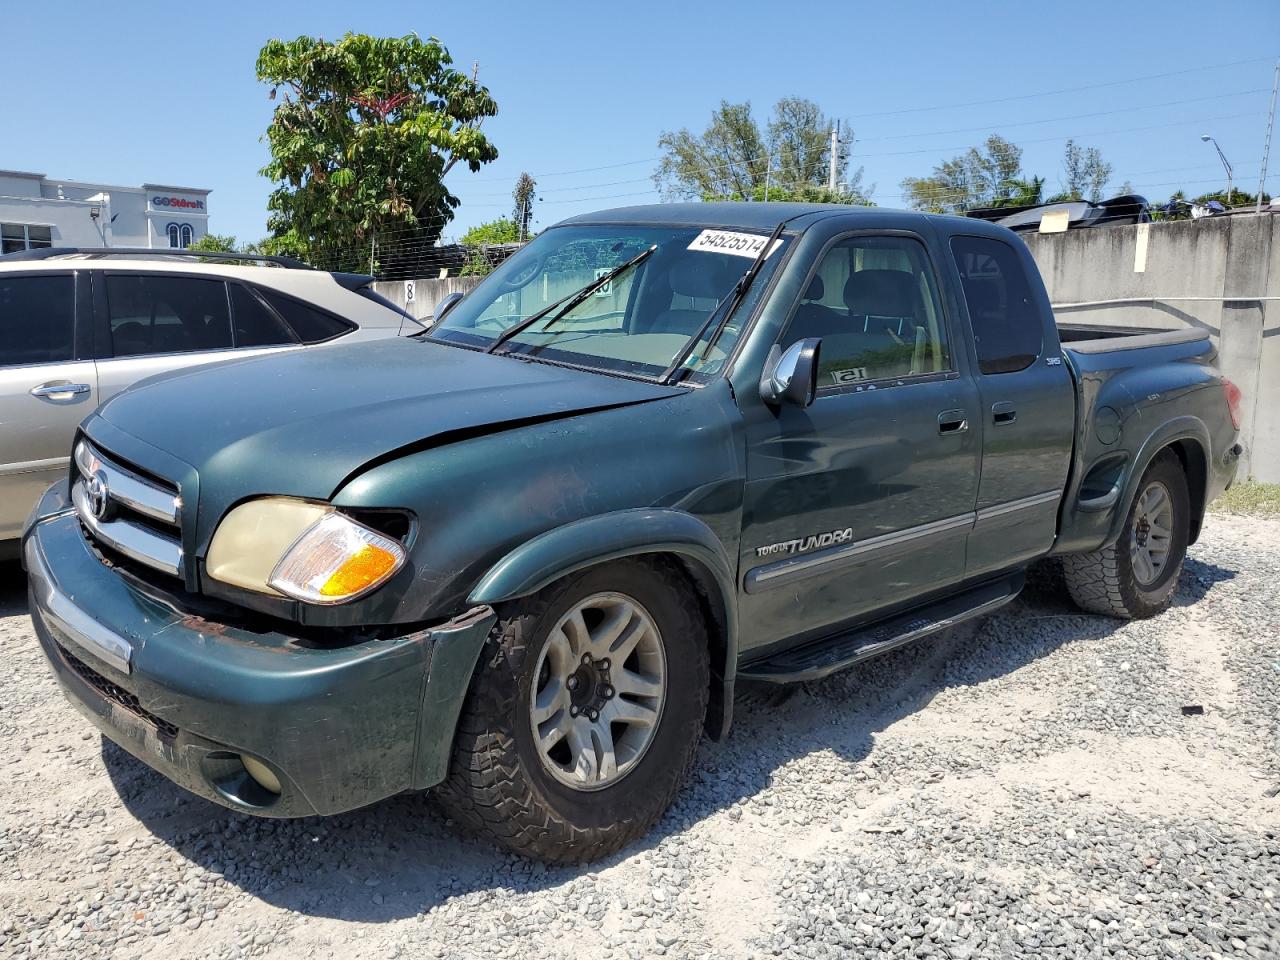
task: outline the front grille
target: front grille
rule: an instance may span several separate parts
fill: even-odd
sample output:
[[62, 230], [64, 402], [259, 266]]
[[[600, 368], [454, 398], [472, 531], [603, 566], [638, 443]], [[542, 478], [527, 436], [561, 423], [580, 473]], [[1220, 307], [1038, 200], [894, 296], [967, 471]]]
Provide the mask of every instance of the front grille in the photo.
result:
[[177, 736], [179, 729], [176, 725], [163, 720], [142, 707], [136, 696], [95, 671], [64, 648], [59, 645], [58, 650], [65, 663], [84, 681], [106, 699], [127, 710], [156, 728], [159, 735], [171, 740]]
[[183, 555], [180, 530], [182, 501], [176, 488], [121, 465], [82, 439], [75, 447], [74, 458], [78, 474], [72, 486], [72, 499], [78, 515], [88, 534], [94, 541], [136, 562], [176, 577], [181, 577]]

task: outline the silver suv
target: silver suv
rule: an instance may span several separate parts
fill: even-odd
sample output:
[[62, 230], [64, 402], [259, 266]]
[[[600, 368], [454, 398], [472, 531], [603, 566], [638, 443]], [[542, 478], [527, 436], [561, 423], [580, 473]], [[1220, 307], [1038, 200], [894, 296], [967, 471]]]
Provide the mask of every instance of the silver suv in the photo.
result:
[[99, 404], [139, 380], [164, 372], [272, 351], [417, 333], [423, 327], [372, 290], [372, 276], [320, 272], [288, 258], [148, 251], [46, 249], [0, 256], [0, 558], [15, 554], [23, 520], [42, 491], [66, 470], [75, 428]]

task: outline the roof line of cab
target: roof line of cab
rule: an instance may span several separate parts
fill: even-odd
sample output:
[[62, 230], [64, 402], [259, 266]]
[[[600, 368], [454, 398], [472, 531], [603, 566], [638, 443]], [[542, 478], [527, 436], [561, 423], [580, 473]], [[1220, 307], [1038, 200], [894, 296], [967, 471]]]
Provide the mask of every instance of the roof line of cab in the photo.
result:
[[781, 222], [787, 222], [790, 228], [802, 231], [820, 221], [837, 217], [864, 220], [868, 227], [904, 227], [933, 223], [948, 233], [961, 232], [956, 229], [963, 224], [963, 232], [1004, 235], [1004, 228], [991, 229], [990, 223], [969, 218], [887, 208], [840, 204], [713, 202], [651, 204], [623, 207], [583, 214], [568, 218], [555, 225], [618, 225], [623, 224], [696, 227], [710, 229], [772, 230]]

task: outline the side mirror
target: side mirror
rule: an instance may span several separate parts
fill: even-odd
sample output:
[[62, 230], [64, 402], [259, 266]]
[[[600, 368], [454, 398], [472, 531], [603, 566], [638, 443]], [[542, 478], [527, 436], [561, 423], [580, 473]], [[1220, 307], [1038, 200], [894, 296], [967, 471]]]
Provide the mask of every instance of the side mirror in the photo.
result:
[[443, 320], [446, 315], [464, 298], [464, 294], [460, 292], [455, 292], [448, 295], [436, 304], [432, 320], [432, 326]]
[[819, 357], [821, 340], [817, 338], [807, 338], [796, 342], [783, 351], [775, 345], [769, 356], [760, 385], [760, 394], [765, 403], [775, 407], [785, 402], [806, 408], [813, 403], [816, 395]]

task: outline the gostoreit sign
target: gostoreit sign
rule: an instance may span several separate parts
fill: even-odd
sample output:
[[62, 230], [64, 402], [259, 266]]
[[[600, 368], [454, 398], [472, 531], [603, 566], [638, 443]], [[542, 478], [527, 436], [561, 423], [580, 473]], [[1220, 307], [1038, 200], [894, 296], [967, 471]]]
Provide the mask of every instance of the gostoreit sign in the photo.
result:
[[203, 199], [191, 199], [172, 196], [151, 196], [151, 205], [156, 208], [173, 209], [186, 209], [203, 211], [206, 205]]

